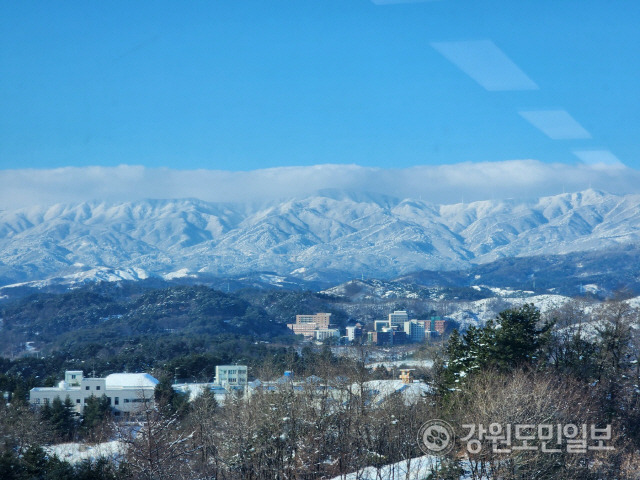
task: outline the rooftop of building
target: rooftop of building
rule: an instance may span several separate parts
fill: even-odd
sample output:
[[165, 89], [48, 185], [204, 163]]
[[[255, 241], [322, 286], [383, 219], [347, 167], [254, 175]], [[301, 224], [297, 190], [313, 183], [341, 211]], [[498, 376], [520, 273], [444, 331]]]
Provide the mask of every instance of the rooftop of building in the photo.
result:
[[106, 388], [110, 389], [123, 388], [146, 388], [155, 387], [159, 382], [156, 378], [149, 374], [145, 373], [114, 373], [116, 374], [111, 374], [105, 377], [106, 384]]
[[[104, 378], [105, 382], [105, 389], [142, 388], [154, 388], [159, 382], [156, 378], [149, 374], [145, 373], [117, 373], [111, 374]], [[31, 390], [37, 392], [74, 391], [82, 390], [80, 385], [71, 385], [63, 380], [55, 387], [36, 387]], [[82, 371], [69, 371], [66, 373], [77, 373], [82, 374]], [[100, 380], [93, 378], [86, 378], [83, 380]]]

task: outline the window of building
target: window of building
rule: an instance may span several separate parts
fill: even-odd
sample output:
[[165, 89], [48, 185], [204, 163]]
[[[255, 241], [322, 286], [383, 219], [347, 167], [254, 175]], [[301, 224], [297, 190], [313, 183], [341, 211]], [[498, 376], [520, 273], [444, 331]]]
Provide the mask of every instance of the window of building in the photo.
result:
[[85, 389], [85, 390], [89, 391], [87, 390], [90, 390], [90, 386], [86, 386]]
[[115, 405], [119, 405], [119, 397], [115, 397], [114, 404]]
[[130, 401], [130, 399], [124, 399], [124, 403], [129, 403]]
[[96, 386], [96, 390], [100, 390], [100, 386], [98, 386], [100, 385]]
[[79, 404], [81, 403], [81, 400], [80, 399], [76, 399], [76, 403]]
[[36, 404], [40, 404], [40, 398], [36, 398], [35, 401]]
[[72, 374], [71, 377], [72, 379], [76, 379], [76, 375], [74, 374]]

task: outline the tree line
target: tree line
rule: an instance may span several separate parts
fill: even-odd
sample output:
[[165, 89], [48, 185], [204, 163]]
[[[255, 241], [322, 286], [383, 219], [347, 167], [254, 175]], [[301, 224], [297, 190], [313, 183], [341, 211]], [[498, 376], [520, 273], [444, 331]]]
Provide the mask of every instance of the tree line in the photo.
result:
[[[366, 369], [367, 347], [360, 347], [355, 358], [336, 358], [328, 348], [320, 351], [286, 349], [263, 356], [256, 377], [276, 379], [285, 368], [295, 371], [300, 384], [283, 381], [245, 395], [228, 395], [223, 405], [208, 391], [191, 402], [171, 388], [171, 378], [164, 377], [156, 392], [156, 403], [144, 407], [132, 422], [114, 422], [98, 398], [71, 425], [63, 412], [70, 407], [62, 400], [37, 413], [16, 402], [2, 408], [3, 449], [0, 478], [89, 478], [258, 480], [265, 479], [315, 479], [339, 477], [370, 467], [381, 476], [386, 465], [404, 461], [413, 470], [429, 462], [427, 479], [468, 479], [635, 479], [640, 468], [639, 357], [639, 312], [624, 302], [608, 302], [590, 310], [573, 303], [543, 316], [532, 304], [504, 311], [484, 326], [469, 328], [465, 333], [453, 332], [430, 372], [417, 372], [430, 384], [431, 392], [409, 402], [401, 393], [377, 402], [372, 381], [381, 374]], [[473, 453], [459, 440], [447, 456], [424, 458], [416, 435], [424, 422], [435, 417], [448, 421], [454, 428], [458, 440], [467, 433], [463, 425], [570, 424], [591, 424], [600, 429], [611, 426], [610, 450], [578, 453], [529, 451], [494, 453], [491, 440], [479, 440], [477, 452]], [[43, 431], [64, 440], [70, 426], [73, 436], [95, 442], [105, 439], [118, 439], [123, 448], [119, 456], [99, 465], [95, 462], [63, 467], [58, 459], [42, 457], [37, 449], [46, 442]], [[70, 475], [82, 468], [86, 477], [55, 477], [64, 467]], [[34, 476], [33, 459], [40, 459], [40, 476]]]

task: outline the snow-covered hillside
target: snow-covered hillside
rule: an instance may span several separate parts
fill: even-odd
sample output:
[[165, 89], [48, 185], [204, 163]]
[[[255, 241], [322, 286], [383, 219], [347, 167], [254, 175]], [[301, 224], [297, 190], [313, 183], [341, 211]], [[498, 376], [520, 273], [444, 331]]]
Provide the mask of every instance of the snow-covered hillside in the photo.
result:
[[94, 202], [0, 212], [0, 284], [4, 284], [78, 275], [84, 279], [93, 271], [98, 279], [106, 267], [132, 275], [185, 276], [198, 272], [227, 275], [266, 270], [312, 280], [321, 278], [339, 280], [363, 275], [386, 278], [422, 269], [454, 269], [505, 257], [550, 254], [599, 249], [640, 240], [640, 195], [619, 196], [588, 190], [580, 193], [558, 195], [529, 201], [501, 200], [449, 205], [435, 205], [416, 200], [328, 191], [273, 205], [261, 205], [208, 203], [196, 200], [154, 200], [126, 203]]
[[483, 325], [489, 320], [494, 318], [502, 311], [509, 308], [517, 308], [525, 304], [533, 304], [544, 314], [550, 311], [561, 307], [572, 299], [568, 297], [559, 295], [533, 295], [529, 296], [507, 296], [483, 299], [470, 302], [460, 302], [452, 305], [454, 311], [447, 315], [447, 317], [456, 321], [463, 331], [469, 326], [476, 325]]

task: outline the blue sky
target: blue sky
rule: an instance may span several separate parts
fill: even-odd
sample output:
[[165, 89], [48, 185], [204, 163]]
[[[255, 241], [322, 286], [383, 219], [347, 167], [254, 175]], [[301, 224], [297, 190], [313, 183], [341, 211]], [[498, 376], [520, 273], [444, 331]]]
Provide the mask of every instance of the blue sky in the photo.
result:
[[306, 166], [331, 163], [390, 168], [532, 159], [544, 164], [621, 163], [634, 170], [640, 169], [640, 2], [614, 2], [599, 0], [437, 0], [433, 1], [371, 0], [230, 0], [171, 2], [24, 1], [0, 2], [0, 170], [11, 169], [133, 165], [184, 170], [202, 169], [244, 171], [283, 166]]

